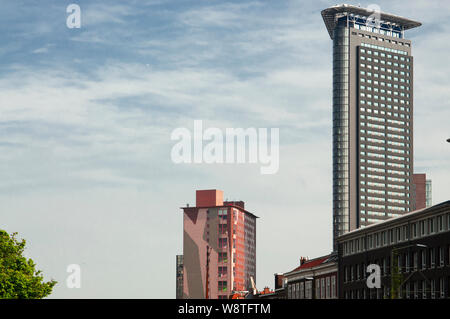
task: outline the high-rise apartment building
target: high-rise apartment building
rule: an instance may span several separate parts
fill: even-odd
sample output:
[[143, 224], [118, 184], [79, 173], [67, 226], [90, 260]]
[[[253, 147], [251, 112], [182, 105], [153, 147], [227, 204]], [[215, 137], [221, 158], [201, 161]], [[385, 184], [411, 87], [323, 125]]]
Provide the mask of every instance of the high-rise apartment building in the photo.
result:
[[251, 290], [251, 278], [256, 281], [256, 216], [246, 210], [242, 201], [223, 201], [223, 192], [219, 190], [197, 190], [196, 195], [196, 207], [183, 207], [183, 227], [184, 231], [183, 240], [183, 298], [210, 299], [227, 299], [235, 292]]
[[413, 154], [413, 58], [411, 48], [411, 41], [405, 38], [405, 31], [420, 26], [419, 22], [391, 14], [367, 9], [356, 6], [343, 4], [331, 7], [322, 11], [322, 16], [333, 43], [333, 237], [335, 250], [337, 237], [349, 231], [409, 212], [413, 209], [412, 194]]

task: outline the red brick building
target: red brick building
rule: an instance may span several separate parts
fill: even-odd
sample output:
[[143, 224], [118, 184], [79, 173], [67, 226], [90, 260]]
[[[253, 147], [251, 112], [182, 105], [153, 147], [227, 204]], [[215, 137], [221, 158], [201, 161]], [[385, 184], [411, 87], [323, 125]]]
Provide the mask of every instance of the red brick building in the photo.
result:
[[413, 174], [413, 182], [414, 188], [413, 192], [414, 198], [414, 205], [413, 210], [416, 210], [432, 206], [431, 197], [431, 180], [427, 180], [426, 174], [423, 173], [419, 174]]
[[245, 210], [245, 205], [243, 201], [233, 202], [223, 201], [223, 192], [219, 190], [197, 190], [196, 195], [196, 207], [183, 207], [183, 259], [184, 263], [183, 276], [183, 298], [210, 299], [228, 299], [234, 292], [247, 291], [251, 289], [251, 277], [256, 280], [256, 216]]

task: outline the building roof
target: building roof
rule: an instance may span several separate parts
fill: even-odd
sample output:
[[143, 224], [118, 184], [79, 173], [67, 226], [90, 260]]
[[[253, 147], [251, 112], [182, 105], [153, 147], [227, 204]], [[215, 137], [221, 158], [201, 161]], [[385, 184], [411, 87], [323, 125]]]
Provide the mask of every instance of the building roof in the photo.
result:
[[[348, 13], [368, 17], [374, 14], [374, 10], [371, 10], [357, 6], [345, 4], [336, 5], [326, 9], [321, 12], [324, 22], [326, 26], [331, 39], [333, 39], [333, 31], [336, 25], [336, 16], [343, 13]], [[419, 22], [399, 16], [387, 13], [380, 12], [380, 19], [386, 22], [394, 24], [400, 26], [405, 30], [411, 29], [423, 25]]]
[[305, 269], [313, 268], [331, 261], [334, 261], [334, 255], [330, 254], [325, 256], [320, 257], [310, 260], [307, 261], [298, 267], [291, 271], [289, 272], [293, 272]]

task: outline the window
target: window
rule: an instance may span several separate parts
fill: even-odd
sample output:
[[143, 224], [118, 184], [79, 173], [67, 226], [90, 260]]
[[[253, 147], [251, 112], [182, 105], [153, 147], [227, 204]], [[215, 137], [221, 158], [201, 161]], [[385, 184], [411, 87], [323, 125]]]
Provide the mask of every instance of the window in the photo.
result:
[[411, 225], [411, 229], [412, 237], [415, 238], [417, 237], [417, 224], [415, 223]]
[[219, 238], [219, 248], [226, 249], [227, 247], [227, 238]]
[[437, 223], [438, 231], [440, 232], [444, 230], [444, 222], [443, 215], [441, 215], [437, 217]]
[[226, 234], [227, 230], [227, 224], [221, 224], [217, 225], [219, 226], [219, 234]]
[[326, 299], [330, 299], [330, 292], [331, 284], [330, 277], [326, 277]]
[[308, 299], [312, 299], [312, 280], [311, 282], [310, 280], [305, 282], [305, 298]]
[[427, 267], [427, 263], [426, 252], [424, 249], [421, 254], [422, 268], [422, 269], [426, 269]]
[[305, 298], [304, 287], [304, 282], [302, 282], [300, 283], [299, 292], [299, 299], [303, 299]]
[[333, 276], [331, 278], [331, 298], [336, 298], [336, 278], [337, 277]]
[[435, 248], [430, 248], [430, 266], [431, 268], [435, 267], [436, 256], [435, 253]]
[[429, 234], [431, 234], [435, 232], [435, 226], [434, 228], [435, 224], [434, 226], [435, 222], [435, 219], [433, 218], [429, 218], [428, 220], [428, 224]]
[[419, 253], [415, 252], [413, 254], [413, 270], [416, 271], [418, 270], [418, 254]]
[[421, 285], [422, 299], [426, 299], [427, 297], [426, 281], [424, 279], [422, 282], [421, 280]]
[[227, 290], [227, 281], [218, 281], [218, 288], [219, 292], [226, 292]]
[[436, 295], [435, 292], [436, 294], [436, 283], [434, 279], [430, 281], [431, 285], [430, 289], [431, 291], [431, 299], [435, 299]]
[[418, 282], [414, 282], [413, 284], [414, 298], [414, 299], [418, 299], [419, 296], [418, 291]]
[[321, 288], [320, 297], [321, 299], [325, 299], [325, 278], [321, 278], [320, 280], [321, 284]]
[[410, 271], [410, 255], [409, 253], [405, 253], [405, 271], [408, 272]]
[[218, 269], [218, 277], [223, 277], [227, 275], [227, 267], [225, 266], [219, 266]]
[[225, 252], [219, 252], [218, 255], [218, 259], [219, 263], [227, 263], [228, 261], [227, 257], [227, 253]]
[[[315, 292], [315, 297], [316, 299], [320, 299], [320, 280], [318, 279], [316, 280], [315, 281], [316, 285]], [[345, 272], [345, 276], [347, 276], [347, 272]]]
[[419, 222], [420, 228], [420, 232], [421, 236], [425, 236], [425, 221], [423, 220]]

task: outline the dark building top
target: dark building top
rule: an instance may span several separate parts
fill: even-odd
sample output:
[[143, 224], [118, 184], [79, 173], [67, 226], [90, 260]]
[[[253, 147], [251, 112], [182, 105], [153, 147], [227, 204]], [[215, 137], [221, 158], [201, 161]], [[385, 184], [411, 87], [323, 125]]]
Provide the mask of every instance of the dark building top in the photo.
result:
[[[338, 238], [338, 242], [341, 243], [356, 238], [388, 229], [404, 225], [415, 222], [421, 219], [425, 219], [429, 217], [433, 217], [439, 215], [446, 214], [450, 213], [450, 201], [446, 201], [439, 204], [426, 208], [414, 211], [399, 217], [394, 217], [383, 222], [376, 223], [369, 226], [351, 231], [339, 237]], [[447, 223], [443, 222], [442, 226], [442, 230], [438, 230], [438, 225], [435, 225], [436, 228], [432, 232], [433, 234], [440, 231], [450, 231], [450, 220], [448, 220]], [[430, 235], [427, 231], [425, 235]], [[420, 238], [420, 235], [416, 236]]]

